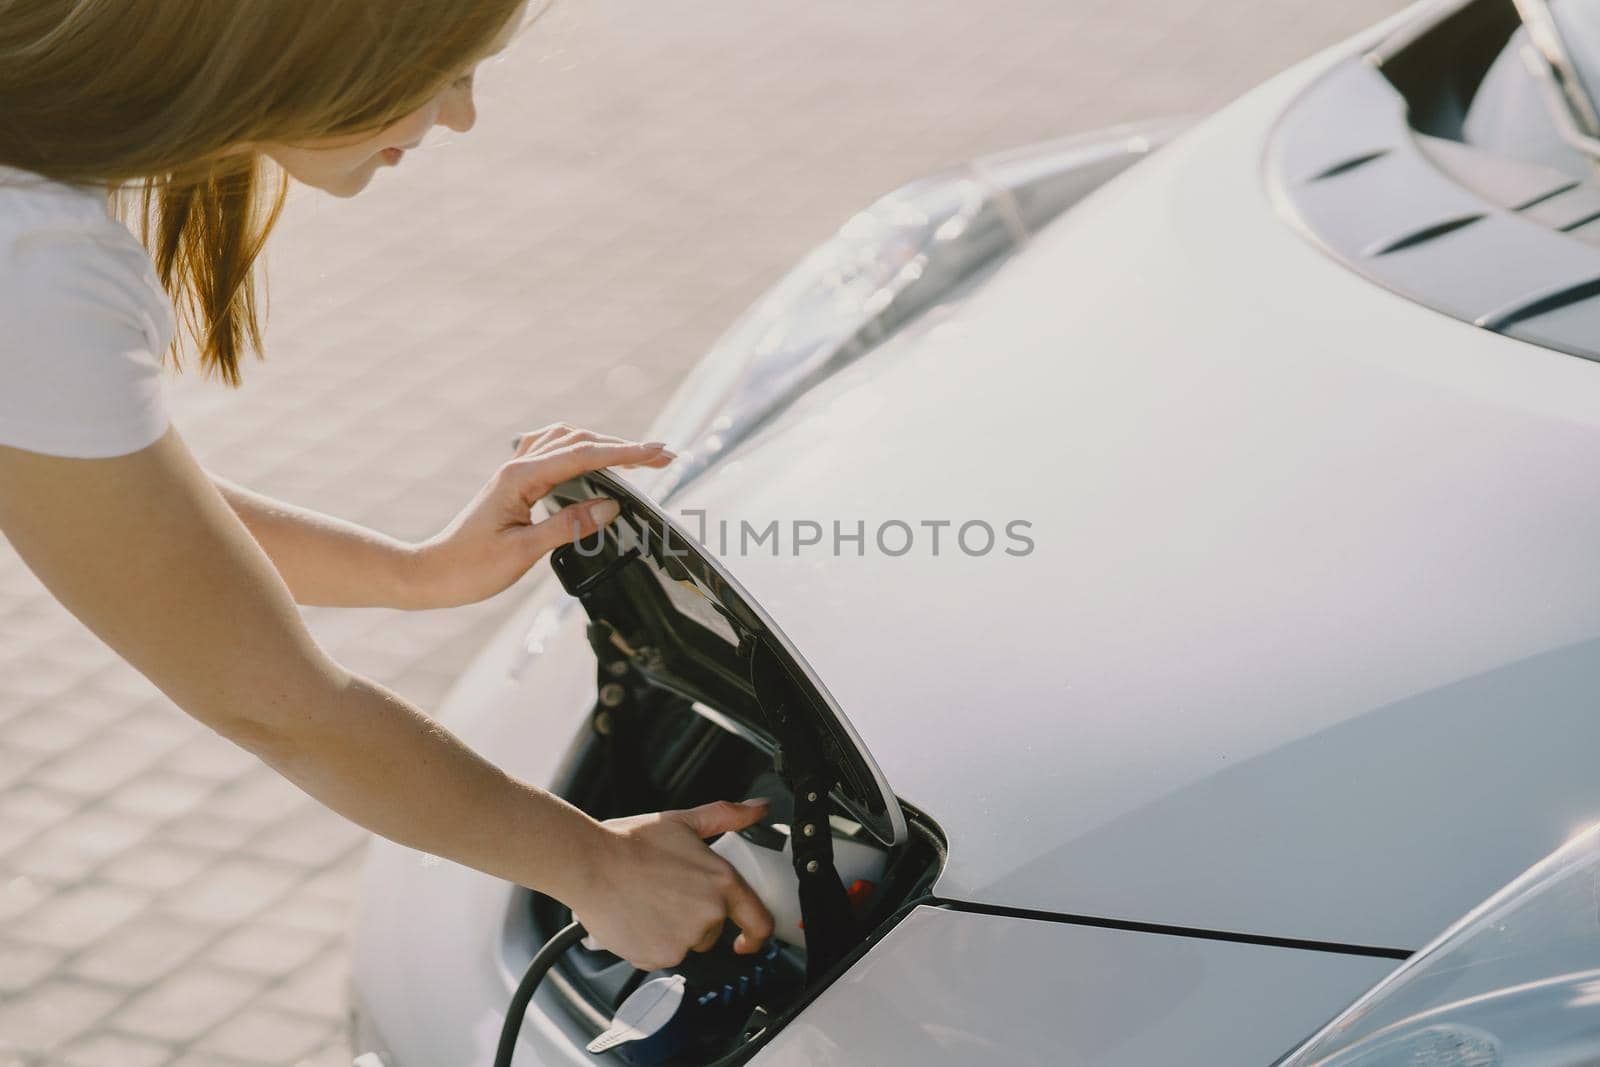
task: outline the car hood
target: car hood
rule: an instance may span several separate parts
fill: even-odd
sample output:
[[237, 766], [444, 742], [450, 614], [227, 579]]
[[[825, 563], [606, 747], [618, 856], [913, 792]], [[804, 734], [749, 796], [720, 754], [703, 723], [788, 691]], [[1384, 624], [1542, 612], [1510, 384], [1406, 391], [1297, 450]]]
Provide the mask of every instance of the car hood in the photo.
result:
[[[944, 827], [951, 850], [937, 893], [1021, 908], [1390, 948], [1413, 948], [1600, 813], [1600, 475], [1600, 366], [1455, 322], [1368, 283], [1323, 254], [1274, 211], [1260, 172], [1273, 118], [1327, 64], [1321, 61], [1281, 76], [1090, 196], [959, 305], [937, 311], [808, 395], [668, 504], [777, 622], [831, 692], [896, 792]], [[819, 524], [824, 544], [796, 551], [789, 540], [740, 546], [741, 521], [760, 531], [776, 520], [785, 539], [796, 520]], [[968, 556], [954, 538], [968, 520], [996, 529], [996, 549]], [[951, 520], [934, 556], [923, 523]], [[867, 543], [831, 542], [863, 522]]]

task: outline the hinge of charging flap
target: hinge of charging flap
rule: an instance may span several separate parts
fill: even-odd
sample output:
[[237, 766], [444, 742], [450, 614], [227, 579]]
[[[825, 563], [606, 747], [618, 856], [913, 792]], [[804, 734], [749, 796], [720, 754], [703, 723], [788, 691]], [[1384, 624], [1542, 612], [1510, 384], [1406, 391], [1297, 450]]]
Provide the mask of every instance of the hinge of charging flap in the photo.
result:
[[794, 808], [790, 830], [794, 869], [798, 879], [801, 911], [806, 933], [808, 980], [816, 980], [832, 968], [857, 943], [857, 921], [835, 865], [831, 825], [833, 777], [798, 707], [804, 697], [796, 691], [792, 677], [762, 640], [752, 637], [740, 644], [762, 711], [780, 746], [775, 768], [794, 794]]
[[854, 912], [835, 865], [830, 821], [831, 809], [830, 791], [833, 784], [825, 775], [812, 773], [793, 778], [794, 812], [791, 833], [794, 867], [799, 883], [799, 895], [802, 917], [806, 930], [808, 979], [815, 981], [848, 953], [858, 939]]

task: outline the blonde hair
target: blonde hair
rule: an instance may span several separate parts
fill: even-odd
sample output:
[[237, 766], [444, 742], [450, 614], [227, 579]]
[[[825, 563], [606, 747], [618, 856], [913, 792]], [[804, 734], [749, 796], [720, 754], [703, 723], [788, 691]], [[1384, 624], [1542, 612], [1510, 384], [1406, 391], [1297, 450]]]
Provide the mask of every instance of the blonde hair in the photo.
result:
[[136, 191], [133, 203], [119, 196], [119, 211], [138, 214], [139, 229], [204, 368], [237, 386], [244, 347], [262, 350], [254, 264], [283, 207], [288, 178], [242, 144], [297, 144], [332, 136], [375, 132], [423, 106], [488, 48], [522, 6], [521, 0], [0, 0], [0, 163], [62, 181]]

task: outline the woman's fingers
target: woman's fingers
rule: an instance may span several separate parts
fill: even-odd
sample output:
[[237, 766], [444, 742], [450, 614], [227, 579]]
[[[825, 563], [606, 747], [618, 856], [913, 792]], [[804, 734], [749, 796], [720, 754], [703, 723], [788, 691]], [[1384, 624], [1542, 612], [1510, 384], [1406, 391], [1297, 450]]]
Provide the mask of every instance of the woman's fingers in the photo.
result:
[[518, 457], [532, 452], [556, 448], [580, 441], [594, 441], [619, 444], [630, 444], [635, 442], [613, 435], [571, 426], [565, 423], [558, 423], [516, 435], [513, 439], [513, 447]]
[[[582, 443], [592, 443], [634, 447], [637, 442], [612, 435], [574, 427], [563, 422], [513, 436], [513, 448], [517, 458], [538, 457]], [[612, 463], [607, 465], [631, 468], [649, 467], [658, 468], [668, 465], [677, 456], [660, 442], [652, 442], [651, 445], [660, 446], [657, 454], [633, 461]]]
[[676, 453], [663, 449], [658, 455], [642, 461], [621, 465], [631, 469], [643, 467], [652, 468], [661, 468], [667, 466], [677, 458]]
[[[745, 954], [755, 952], [772, 936], [774, 925], [772, 915], [740, 874], [729, 867], [729, 878], [724, 889], [724, 901], [728, 916], [742, 930], [734, 945], [735, 952]], [[740, 803], [721, 801], [665, 814], [690, 827], [699, 837], [706, 838], [742, 829], [766, 818], [770, 811], [770, 801], [765, 798], [754, 798]]]
[[692, 951], [703, 953], [711, 951], [716, 945], [721, 936], [724, 923], [719, 921], [705, 932], [700, 941], [691, 946]]
[[529, 452], [542, 447], [555, 439], [576, 433], [586, 432], [565, 423], [555, 423], [518, 435], [514, 440], [514, 450], [519, 457]]
[[530, 507], [558, 484], [580, 475], [609, 467], [636, 465], [657, 466], [672, 459], [662, 443], [637, 444], [594, 441], [580, 441], [550, 451], [531, 453], [510, 462], [504, 468], [513, 479], [524, 501]]
[[770, 798], [758, 797], [739, 802], [727, 801], [714, 801], [692, 808], [663, 813], [664, 817], [671, 818], [686, 825], [704, 840], [728, 832], [735, 832], [760, 822], [770, 814]]
[[600, 499], [567, 506], [548, 519], [527, 527], [525, 536], [529, 539], [528, 552], [533, 559], [537, 559], [562, 546], [594, 533], [615, 519], [620, 510], [616, 502], [608, 499]]

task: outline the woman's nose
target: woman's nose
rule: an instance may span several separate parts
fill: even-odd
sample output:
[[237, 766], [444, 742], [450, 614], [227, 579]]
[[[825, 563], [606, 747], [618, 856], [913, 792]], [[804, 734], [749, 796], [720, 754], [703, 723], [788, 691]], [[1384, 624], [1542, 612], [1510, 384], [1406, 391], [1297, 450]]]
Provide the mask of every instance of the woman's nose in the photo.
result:
[[472, 87], [469, 83], [461, 88], [453, 87], [447, 91], [442, 102], [435, 122], [457, 132], [466, 133], [472, 129], [476, 121], [476, 109]]

